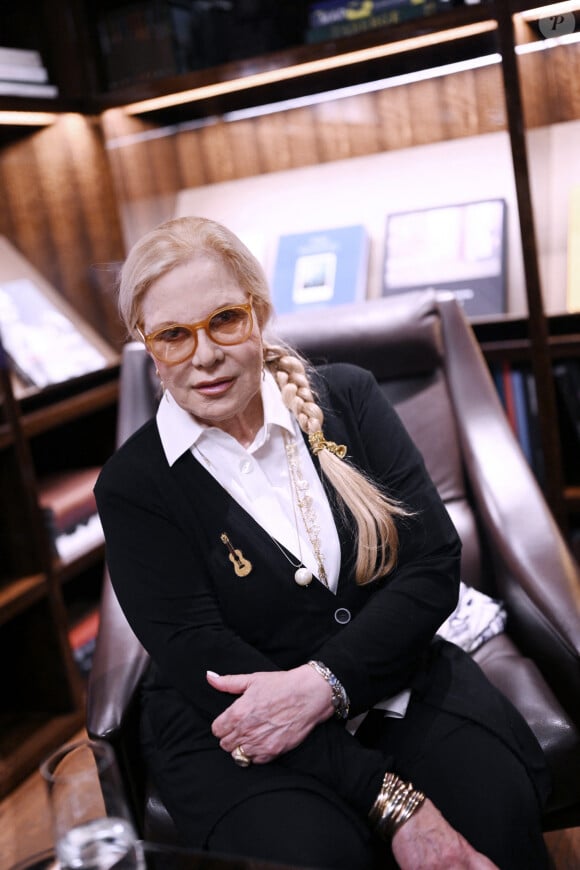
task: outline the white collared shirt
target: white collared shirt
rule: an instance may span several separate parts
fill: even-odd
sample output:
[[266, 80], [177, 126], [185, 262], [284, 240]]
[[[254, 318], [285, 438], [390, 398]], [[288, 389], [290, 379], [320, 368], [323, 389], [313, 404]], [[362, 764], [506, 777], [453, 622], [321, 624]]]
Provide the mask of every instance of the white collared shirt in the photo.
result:
[[[295, 556], [296, 568], [301, 561], [316, 577], [319, 570], [301, 515], [294, 499], [283, 437], [287, 432], [297, 445], [302, 476], [308, 483], [318, 524], [323, 559], [330, 590], [336, 591], [340, 567], [340, 543], [329, 502], [295, 418], [285, 406], [273, 376], [267, 371], [262, 382], [264, 422], [251, 445], [245, 448], [234, 438], [217, 427], [204, 426], [176, 403], [170, 393], [166, 393], [158, 408], [156, 419], [162, 444], [168, 463], [172, 466], [185, 451], [190, 450], [194, 456], [238, 503], [255, 519], [264, 530]], [[300, 532], [299, 544], [297, 528]]]
[[[297, 444], [302, 476], [307, 480], [319, 526], [323, 558], [330, 590], [336, 592], [340, 567], [340, 543], [329, 502], [296, 420], [284, 404], [273, 376], [266, 371], [261, 390], [264, 414], [264, 423], [247, 449], [234, 438], [217, 427], [204, 426], [177, 404], [169, 392], [165, 393], [157, 411], [156, 420], [164, 452], [170, 467], [189, 449], [193, 455], [240, 505], [274, 538], [296, 557], [296, 568], [300, 560], [317, 577], [318, 566], [300, 514], [294, 503], [283, 435], [287, 432]], [[404, 717], [411, 694], [407, 689], [392, 698], [378, 703], [376, 707], [383, 710], [387, 716]], [[349, 721], [349, 730], [354, 732], [366, 714]], [[298, 546], [297, 525], [300, 532], [300, 546]]]

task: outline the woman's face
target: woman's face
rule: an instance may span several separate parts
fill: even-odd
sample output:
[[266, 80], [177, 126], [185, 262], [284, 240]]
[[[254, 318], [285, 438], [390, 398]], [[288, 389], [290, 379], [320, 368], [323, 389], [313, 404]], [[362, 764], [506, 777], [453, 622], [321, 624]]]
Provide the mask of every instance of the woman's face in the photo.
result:
[[[197, 345], [194, 355], [184, 362], [171, 366], [155, 360], [161, 379], [178, 404], [202, 423], [223, 429], [245, 445], [250, 444], [263, 421], [262, 403], [260, 391], [263, 361], [261, 334], [254, 314], [252, 332], [247, 340], [237, 345], [221, 346], [212, 341], [204, 329], [197, 330]], [[175, 323], [192, 324], [205, 320], [213, 311], [224, 306], [248, 303], [248, 295], [239, 285], [227, 265], [218, 258], [198, 253], [188, 262], [175, 268], [152, 284], [143, 300], [141, 310], [141, 326], [145, 335]]]

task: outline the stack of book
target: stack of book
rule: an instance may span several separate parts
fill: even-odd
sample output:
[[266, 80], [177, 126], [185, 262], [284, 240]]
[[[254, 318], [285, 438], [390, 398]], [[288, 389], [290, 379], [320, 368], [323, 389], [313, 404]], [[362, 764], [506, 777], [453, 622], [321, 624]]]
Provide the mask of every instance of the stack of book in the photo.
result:
[[54, 85], [49, 83], [47, 70], [38, 51], [16, 48], [0, 47], [0, 95], [9, 96], [52, 98], [58, 96], [58, 88]]
[[191, 11], [188, 7], [192, 4], [177, 0], [143, 0], [107, 10], [100, 14], [98, 20], [99, 44], [109, 88], [121, 87], [133, 83], [172, 75], [185, 71], [179, 60], [183, 52], [187, 51], [189, 37]]
[[53, 473], [42, 478], [39, 483], [39, 500], [56, 554], [62, 562], [67, 563], [89, 551], [103, 542], [103, 532], [97, 513], [93, 489], [100, 470], [97, 466], [78, 469], [69, 469]]
[[397, 24], [404, 21], [433, 14], [443, 9], [447, 9], [454, 5], [452, 0], [320, 0], [311, 4], [309, 8], [308, 27], [304, 37], [307, 44], [354, 35], [373, 29]]

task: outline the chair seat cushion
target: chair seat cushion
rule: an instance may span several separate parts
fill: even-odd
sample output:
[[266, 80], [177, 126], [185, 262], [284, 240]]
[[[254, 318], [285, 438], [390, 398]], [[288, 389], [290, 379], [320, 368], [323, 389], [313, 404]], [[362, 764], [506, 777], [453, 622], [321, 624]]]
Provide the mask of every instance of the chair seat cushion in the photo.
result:
[[473, 658], [480, 666], [492, 684], [505, 695], [526, 719], [544, 751], [555, 785], [546, 809], [547, 814], [570, 808], [578, 801], [578, 781], [577, 772], [580, 768], [580, 733], [547, 684], [535, 663], [521, 654], [515, 645], [505, 633], [493, 638], [474, 653]]

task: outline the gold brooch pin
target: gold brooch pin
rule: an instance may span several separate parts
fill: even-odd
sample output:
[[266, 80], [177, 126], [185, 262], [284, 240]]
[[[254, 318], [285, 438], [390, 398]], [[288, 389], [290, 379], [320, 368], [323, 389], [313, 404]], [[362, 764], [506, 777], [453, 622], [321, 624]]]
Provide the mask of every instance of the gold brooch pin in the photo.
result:
[[229, 558], [233, 565], [236, 576], [241, 577], [246, 577], [251, 572], [253, 567], [251, 562], [245, 558], [240, 550], [234, 548], [227, 534], [223, 532], [220, 537], [221, 541], [224, 543], [228, 550]]

